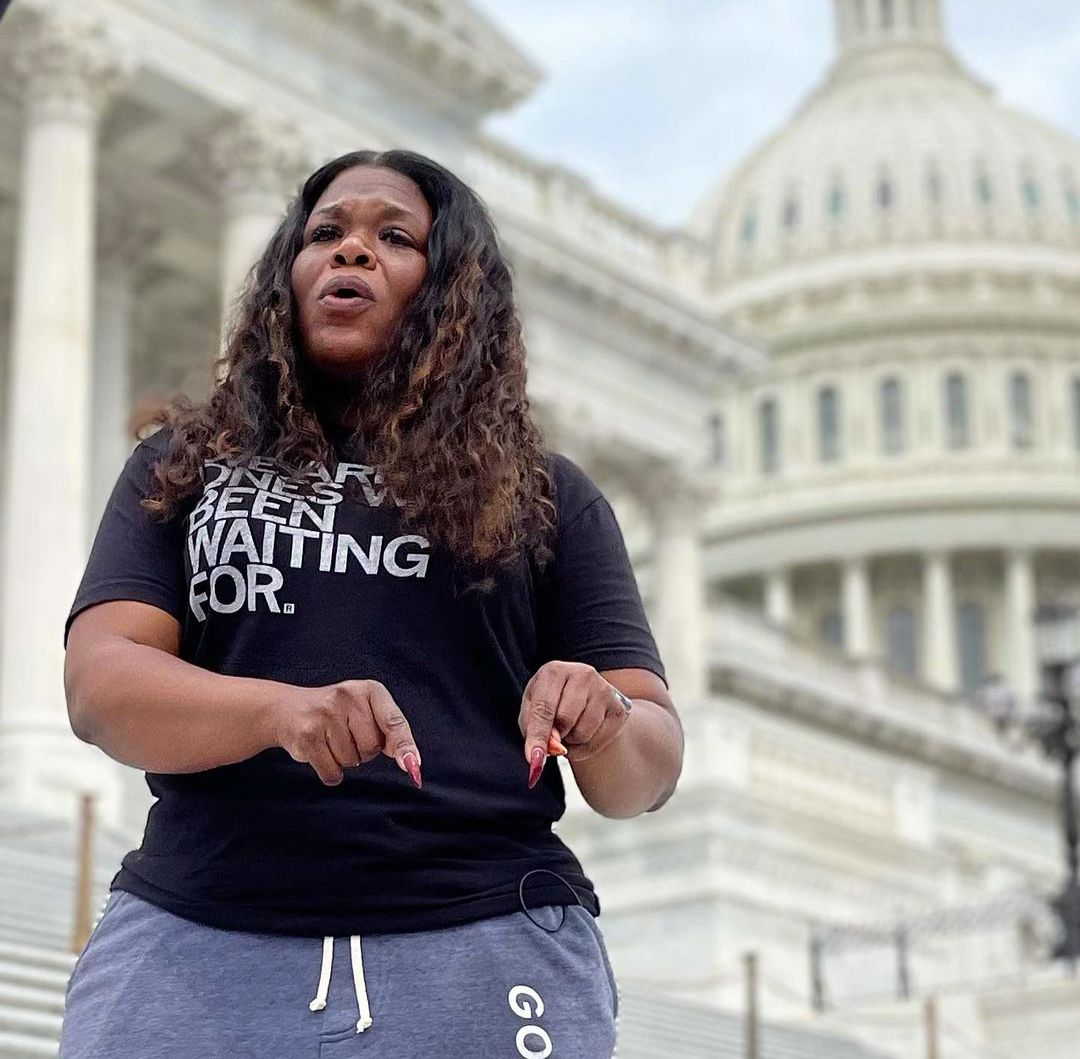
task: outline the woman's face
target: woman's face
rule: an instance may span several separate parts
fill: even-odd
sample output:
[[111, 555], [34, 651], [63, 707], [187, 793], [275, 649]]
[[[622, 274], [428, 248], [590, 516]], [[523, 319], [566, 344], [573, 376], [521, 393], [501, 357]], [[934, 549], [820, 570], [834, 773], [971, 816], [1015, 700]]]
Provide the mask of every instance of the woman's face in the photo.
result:
[[[323, 374], [347, 379], [364, 361], [383, 354], [401, 316], [423, 282], [427, 268], [426, 245], [432, 221], [430, 208], [418, 186], [403, 174], [388, 168], [360, 166], [341, 171], [318, 198], [304, 227], [302, 247], [291, 267], [291, 285], [305, 358]], [[328, 286], [343, 289], [341, 294], [326, 293]]]

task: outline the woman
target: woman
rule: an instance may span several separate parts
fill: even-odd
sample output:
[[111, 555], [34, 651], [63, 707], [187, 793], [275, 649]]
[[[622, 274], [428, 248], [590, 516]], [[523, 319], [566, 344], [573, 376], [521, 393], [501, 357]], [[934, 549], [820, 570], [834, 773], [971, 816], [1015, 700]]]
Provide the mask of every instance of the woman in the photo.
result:
[[138, 444], [113, 490], [65, 628], [67, 708], [76, 734], [146, 774], [154, 802], [141, 847], [125, 855], [101, 917], [69, 980], [60, 1056], [456, 1056], [608, 1057], [613, 1049], [618, 990], [596, 923], [600, 902], [576, 858], [551, 829], [564, 810], [562, 774], [545, 760], [564, 749], [584, 797], [605, 816], [633, 816], [669, 798], [682, 765], [682, 733], [616, 520], [602, 492], [570, 459], [544, 450], [525, 398], [525, 353], [508, 270], [487, 212], [471, 190], [437, 163], [408, 151], [357, 152], [325, 164], [306, 181], [249, 277], [234, 314], [217, 386], [205, 405], [178, 397], [158, 418], [163, 428]]

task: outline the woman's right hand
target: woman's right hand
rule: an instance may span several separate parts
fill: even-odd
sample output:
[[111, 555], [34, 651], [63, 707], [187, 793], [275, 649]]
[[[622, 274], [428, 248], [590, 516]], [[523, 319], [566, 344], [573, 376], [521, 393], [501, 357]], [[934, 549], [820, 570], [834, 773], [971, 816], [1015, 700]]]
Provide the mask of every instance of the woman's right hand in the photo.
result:
[[311, 764], [325, 785], [337, 785], [343, 781], [343, 769], [365, 763], [383, 754], [394, 759], [417, 787], [421, 786], [419, 753], [407, 720], [385, 686], [375, 679], [352, 679], [314, 688], [291, 686], [278, 707], [274, 719], [275, 743], [285, 749], [295, 761]]

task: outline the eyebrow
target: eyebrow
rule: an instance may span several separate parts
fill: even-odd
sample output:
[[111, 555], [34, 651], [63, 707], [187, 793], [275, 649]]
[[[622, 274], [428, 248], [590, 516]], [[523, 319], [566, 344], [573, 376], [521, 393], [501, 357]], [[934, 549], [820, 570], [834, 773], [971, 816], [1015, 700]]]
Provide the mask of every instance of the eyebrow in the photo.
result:
[[[404, 219], [420, 220], [414, 212], [403, 207], [390, 203], [385, 203], [379, 211], [379, 215], [385, 217], [396, 217]], [[314, 211], [313, 215], [337, 217], [345, 215], [347, 211], [342, 202], [329, 204]]]

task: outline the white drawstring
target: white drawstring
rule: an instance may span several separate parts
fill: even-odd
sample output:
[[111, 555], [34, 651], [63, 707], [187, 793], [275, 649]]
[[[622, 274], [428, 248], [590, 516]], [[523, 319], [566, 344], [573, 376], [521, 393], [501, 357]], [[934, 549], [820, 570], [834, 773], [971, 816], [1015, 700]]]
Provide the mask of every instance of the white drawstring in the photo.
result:
[[[360, 1016], [356, 1024], [356, 1033], [362, 1032], [373, 1024], [364, 978], [360, 935], [351, 935], [350, 940], [350, 953], [356, 999]], [[326, 1008], [333, 957], [333, 936], [327, 936], [323, 938], [322, 960], [319, 983], [316, 997], [309, 1004], [309, 1009], [313, 1012]]]
[[353, 934], [350, 939], [350, 950], [354, 985], [360, 1017], [356, 1025], [358, 1034], [372, 1025], [373, 1021], [371, 1016], [364, 977], [361, 948], [361, 937]]
[[313, 1012], [324, 1009], [327, 1003], [328, 990], [333, 956], [333, 936], [326, 936], [323, 940], [322, 962], [319, 983], [316, 997], [309, 1004], [309, 1009]]

